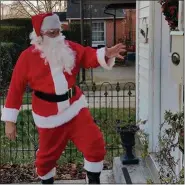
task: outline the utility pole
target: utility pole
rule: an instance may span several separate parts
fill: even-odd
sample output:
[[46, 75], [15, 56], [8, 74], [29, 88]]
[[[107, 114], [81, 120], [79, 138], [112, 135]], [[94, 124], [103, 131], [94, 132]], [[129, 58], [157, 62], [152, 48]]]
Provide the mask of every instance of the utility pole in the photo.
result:
[[116, 43], [116, 9], [114, 9], [114, 46]]
[[3, 5], [1, 1], [1, 0], [0, 1], [0, 20], [4, 19], [3, 18]]
[[[80, 11], [81, 25], [81, 44], [84, 45], [84, 0], [80, 0]], [[82, 72], [82, 81], [85, 81], [86, 80], [85, 75], [85, 70], [83, 67]]]
[[0, 21], [1, 19], [1, 0], [0, 1]]

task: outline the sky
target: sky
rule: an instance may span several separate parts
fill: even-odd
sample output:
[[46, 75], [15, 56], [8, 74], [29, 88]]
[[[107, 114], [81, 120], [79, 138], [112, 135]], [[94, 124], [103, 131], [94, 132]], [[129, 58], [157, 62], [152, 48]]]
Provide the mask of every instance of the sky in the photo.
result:
[[[2, 2], [0, 3], [6, 4], [10, 4], [14, 1], [3, 0], [0, 0]], [[34, 3], [34, 0], [33, 1]], [[35, 3], [36, 3], [36, 2], [35, 1]]]
[[1, 3], [6, 4], [11, 4], [12, 2], [13, 1], [1, 0]]

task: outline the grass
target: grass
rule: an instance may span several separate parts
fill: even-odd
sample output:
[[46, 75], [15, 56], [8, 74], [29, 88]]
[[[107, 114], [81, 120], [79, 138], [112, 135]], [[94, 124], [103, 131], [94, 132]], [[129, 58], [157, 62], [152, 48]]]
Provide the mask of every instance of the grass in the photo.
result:
[[[35, 127], [31, 111], [29, 110], [24, 110], [19, 113], [17, 124], [18, 137], [17, 137], [16, 141], [10, 141], [5, 137], [4, 132], [4, 124], [0, 124], [0, 164], [6, 163], [10, 163], [9, 162], [17, 164], [28, 163], [32, 163], [35, 158], [35, 153], [36, 151], [35, 146], [37, 146], [38, 137], [36, 128]], [[135, 109], [130, 110], [126, 109], [100, 108], [102, 109], [95, 108], [90, 110], [97, 124], [103, 133], [106, 144], [107, 150], [107, 154], [105, 160], [112, 162], [113, 157], [120, 156], [123, 152], [121, 144], [119, 135], [116, 131], [116, 119], [128, 120], [128, 116], [130, 111], [130, 118], [135, 120]], [[83, 157], [81, 153], [77, 150], [73, 143], [69, 142], [63, 154], [59, 160], [59, 164], [70, 162], [83, 163]]]

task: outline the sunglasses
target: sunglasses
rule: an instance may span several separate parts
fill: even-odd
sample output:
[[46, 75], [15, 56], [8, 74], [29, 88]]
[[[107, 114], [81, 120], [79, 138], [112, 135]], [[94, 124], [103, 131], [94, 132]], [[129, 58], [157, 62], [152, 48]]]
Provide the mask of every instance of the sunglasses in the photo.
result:
[[50, 38], [54, 38], [58, 36], [60, 33], [60, 29], [52, 29], [50, 30], [49, 30], [41, 32], [41, 35], [45, 36], [43, 35], [50, 37]]

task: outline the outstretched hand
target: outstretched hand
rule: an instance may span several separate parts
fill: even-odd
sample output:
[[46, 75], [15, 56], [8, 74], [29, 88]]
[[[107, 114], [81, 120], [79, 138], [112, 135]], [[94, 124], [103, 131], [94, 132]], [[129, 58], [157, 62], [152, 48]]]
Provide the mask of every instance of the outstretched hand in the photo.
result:
[[114, 46], [110, 48], [106, 48], [105, 51], [105, 56], [109, 58], [111, 58], [115, 57], [120, 59], [124, 59], [124, 56], [123, 56], [119, 53], [126, 52], [126, 45], [125, 47], [122, 43], [118, 43], [120, 44], [117, 44]]

